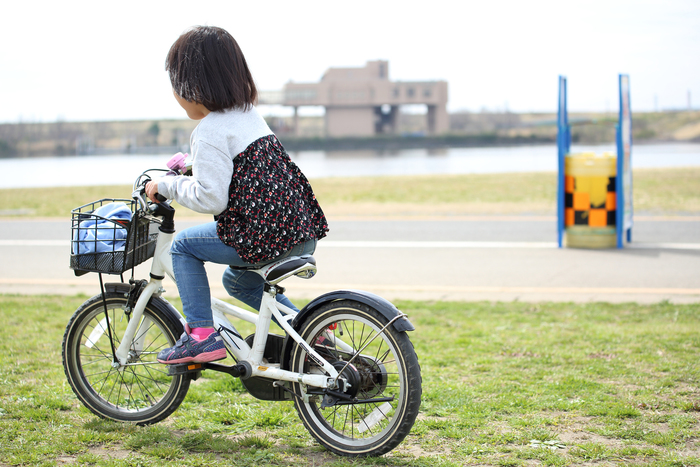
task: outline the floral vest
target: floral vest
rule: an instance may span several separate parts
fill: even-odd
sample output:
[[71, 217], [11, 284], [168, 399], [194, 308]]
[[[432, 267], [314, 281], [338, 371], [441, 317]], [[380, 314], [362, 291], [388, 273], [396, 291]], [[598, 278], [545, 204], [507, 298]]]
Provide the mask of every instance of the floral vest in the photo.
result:
[[307, 240], [324, 238], [328, 230], [328, 223], [305, 176], [291, 159], [274, 135], [268, 135], [255, 141], [234, 159], [234, 169], [229, 191], [228, 207], [217, 218], [217, 234], [223, 243], [233, 247], [244, 261], [252, 264], [272, 260], [297, 244]]

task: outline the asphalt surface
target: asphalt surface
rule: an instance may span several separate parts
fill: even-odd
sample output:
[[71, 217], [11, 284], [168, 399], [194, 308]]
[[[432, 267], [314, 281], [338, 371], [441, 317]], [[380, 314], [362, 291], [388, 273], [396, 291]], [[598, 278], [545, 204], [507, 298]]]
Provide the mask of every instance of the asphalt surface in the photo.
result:
[[[666, 300], [677, 303], [700, 303], [700, 217], [636, 217], [632, 241], [624, 249], [588, 250], [557, 247], [555, 218], [547, 216], [466, 216], [381, 219], [339, 218], [330, 220], [331, 232], [320, 244], [315, 254], [320, 272], [311, 280], [291, 279], [285, 282], [290, 297], [307, 299], [335, 289], [350, 288], [367, 290], [390, 299], [524, 301], [595, 301], [651, 303]], [[0, 219], [0, 293], [93, 295], [100, 290], [96, 274], [75, 277], [69, 266], [70, 223], [66, 220], [40, 219], [28, 220]], [[208, 269], [213, 294], [225, 296], [219, 277], [226, 266], [210, 265]], [[166, 296], [176, 296], [175, 284], [165, 281]], [[183, 220], [177, 223], [178, 231], [201, 221]], [[136, 276], [148, 277], [148, 268], [139, 265]], [[119, 281], [118, 276], [105, 276], [105, 281]]]

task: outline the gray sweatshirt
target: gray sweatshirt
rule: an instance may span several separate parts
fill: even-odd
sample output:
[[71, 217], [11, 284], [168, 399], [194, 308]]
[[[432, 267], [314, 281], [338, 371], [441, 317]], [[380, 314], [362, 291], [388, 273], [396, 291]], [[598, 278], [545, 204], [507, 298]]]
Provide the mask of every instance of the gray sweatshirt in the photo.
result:
[[225, 210], [228, 204], [229, 188], [233, 173], [233, 160], [251, 144], [258, 139], [273, 133], [255, 108], [247, 111], [233, 109], [220, 112], [211, 112], [200, 122], [192, 133], [190, 140], [191, 151], [193, 158], [193, 176], [168, 176], [157, 179], [159, 194], [197, 212], [218, 215]]

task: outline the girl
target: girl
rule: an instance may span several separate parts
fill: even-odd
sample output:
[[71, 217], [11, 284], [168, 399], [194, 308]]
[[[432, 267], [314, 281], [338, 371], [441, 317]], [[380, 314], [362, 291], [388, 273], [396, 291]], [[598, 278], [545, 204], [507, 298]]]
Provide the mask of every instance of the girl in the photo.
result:
[[[183, 230], [176, 236], [171, 249], [173, 268], [187, 323], [186, 331], [174, 347], [161, 351], [158, 356], [160, 363], [208, 362], [226, 358], [226, 352], [220, 336], [213, 327], [209, 286], [204, 265], [206, 261], [240, 267], [265, 264], [288, 256], [314, 253], [317, 241], [328, 232], [327, 222], [306, 178], [292, 161], [255, 107], [257, 91], [243, 54], [233, 37], [221, 28], [200, 26], [183, 33], [170, 49], [166, 62], [175, 98], [190, 118], [201, 121], [193, 132], [190, 141], [193, 163], [193, 176], [167, 176], [148, 182], [145, 193], [154, 201], [157, 192], [195, 211], [215, 215], [215, 221]], [[229, 294], [256, 309], [260, 308], [263, 280], [258, 274], [227, 267], [222, 280]], [[297, 309], [283, 294], [277, 294], [277, 300], [293, 309]]]

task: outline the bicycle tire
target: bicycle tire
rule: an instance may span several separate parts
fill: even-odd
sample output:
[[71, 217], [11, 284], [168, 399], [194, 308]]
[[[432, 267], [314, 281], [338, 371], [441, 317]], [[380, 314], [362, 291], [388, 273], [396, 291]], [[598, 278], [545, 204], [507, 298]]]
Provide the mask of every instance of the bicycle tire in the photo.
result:
[[[340, 371], [359, 349], [361, 353], [341, 373], [354, 383], [350, 389], [354, 402], [321, 409], [322, 395], [309, 395], [307, 401], [295, 397], [295, 407], [306, 429], [322, 445], [336, 454], [351, 457], [379, 456], [397, 447], [409, 433], [418, 414], [421, 401], [422, 383], [418, 359], [408, 335], [389, 326], [381, 332], [388, 322], [382, 314], [370, 306], [351, 300], [343, 300], [325, 304], [308, 316], [297, 328], [306, 343], [313, 343], [316, 350]], [[307, 354], [301, 346], [294, 345], [290, 354], [290, 366], [293, 371], [308, 373], [318, 373], [323, 371]], [[332, 339], [340, 339], [354, 348], [356, 352], [342, 351]], [[299, 383], [294, 383], [295, 394], [306, 394], [306, 388]], [[374, 399], [380, 402], [363, 402]]]
[[[167, 308], [167, 302], [153, 299], [146, 306], [142, 319], [131, 346], [130, 359], [126, 367], [113, 368], [112, 344], [109, 340], [110, 334], [107, 329], [102, 295], [96, 295], [85, 302], [77, 309], [67, 325], [62, 344], [62, 358], [65, 373], [69, 383], [79, 400], [92, 412], [102, 418], [145, 425], [152, 424], [165, 419], [179, 407], [189, 389], [190, 379], [189, 375], [168, 376], [166, 366], [157, 362], [156, 357], [159, 351], [175, 344], [183, 330], [182, 325]], [[114, 348], [118, 347], [129, 319], [126, 309], [127, 299], [123, 293], [108, 292], [105, 296]]]

